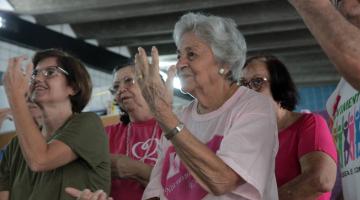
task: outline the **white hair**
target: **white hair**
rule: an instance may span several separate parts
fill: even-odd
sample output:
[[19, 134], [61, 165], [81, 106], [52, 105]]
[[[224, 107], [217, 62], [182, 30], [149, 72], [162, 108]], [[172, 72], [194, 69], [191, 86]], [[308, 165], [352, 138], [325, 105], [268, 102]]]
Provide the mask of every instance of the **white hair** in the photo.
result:
[[243, 36], [237, 28], [236, 23], [232, 19], [215, 16], [210, 15], [208, 16], [198, 13], [188, 13], [183, 15], [180, 19], [175, 25], [174, 31], [173, 35], [176, 46], [179, 47], [180, 40], [184, 33], [188, 32], [192, 32], [198, 37], [202, 39], [208, 43], [214, 54], [216, 59], [223, 64], [229, 64], [232, 75], [231, 79], [238, 81], [240, 77], [241, 70], [245, 62], [246, 58], [246, 51], [247, 49], [245, 40]]

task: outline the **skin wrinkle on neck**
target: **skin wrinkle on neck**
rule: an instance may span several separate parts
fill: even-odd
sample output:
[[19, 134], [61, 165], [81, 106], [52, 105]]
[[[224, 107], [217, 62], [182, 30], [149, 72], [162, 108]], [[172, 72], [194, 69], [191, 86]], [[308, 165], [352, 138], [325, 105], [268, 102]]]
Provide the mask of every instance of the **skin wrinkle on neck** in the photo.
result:
[[[222, 106], [236, 91], [238, 88], [239, 87], [235, 84], [230, 84], [228, 88], [228, 90], [223, 97], [224, 98], [219, 100], [219, 101], [212, 103], [213, 104], [206, 107], [199, 101], [197, 108], [198, 115], [199, 114], [205, 114], [215, 110]], [[211, 94], [208, 96], [213, 97], [213, 95]]]

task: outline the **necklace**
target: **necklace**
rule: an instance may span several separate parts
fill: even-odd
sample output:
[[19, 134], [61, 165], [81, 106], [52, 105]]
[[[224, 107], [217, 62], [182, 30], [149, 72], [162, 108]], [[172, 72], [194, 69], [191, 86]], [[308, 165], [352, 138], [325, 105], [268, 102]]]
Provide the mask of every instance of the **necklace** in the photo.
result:
[[[158, 124], [156, 121], [155, 123], [150, 140], [145, 140], [143, 144], [146, 149], [146, 151], [144, 155], [140, 158], [140, 161], [144, 162], [146, 158], [147, 159], [148, 158], [150, 149], [153, 145], [155, 138], [157, 130], [157, 126]], [[128, 125], [127, 132], [127, 136], [126, 143], [127, 141], [126, 150], [126, 155], [129, 157], [131, 157], [130, 154], [133, 155], [133, 157], [138, 158], [139, 158], [138, 154], [137, 156], [135, 151], [135, 155], [134, 155], [134, 151], [130, 148], [132, 148], [130, 142], [131, 130], [132, 126], [132, 122], [131, 121]], [[148, 145], [147, 146], [148, 141], [151, 143]]]

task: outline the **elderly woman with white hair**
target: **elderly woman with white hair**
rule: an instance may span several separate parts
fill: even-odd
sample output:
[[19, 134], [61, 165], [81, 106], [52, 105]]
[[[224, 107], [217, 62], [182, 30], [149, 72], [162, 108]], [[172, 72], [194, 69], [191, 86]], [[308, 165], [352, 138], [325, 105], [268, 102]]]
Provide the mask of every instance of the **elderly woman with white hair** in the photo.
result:
[[[152, 63], [148, 62], [144, 49], [140, 48], [138, 53], [135, 57], [136, 63], [137, 79], [143, 94], [154, 116], [164, 132], [164, 136], [161, 142], [161, 153], [152, 171], [150, 181], [143, 194], [143, 199], [170, 199], [174, 200], [217, 199], [248, 199], [255, 200], [259, 199], [272, 200], [278, 199], [277, 187], [274, 174], [275, 157], [278, 149], [276, 120], [273, 106], [268, 98], [244, 87], [240, 87], [236, 84], [240, 76], [241, 69], [245, 61], [246, 51], [246, 44], [243, 37], [232, 20], [215, 16], [206, 16], [201, 14], [189, 13], [181, 17], [175, 26], [174, 37], [178, 54], [177, 73], [181, 81], [182, 90], [196, 98], [186, 107], [175, 113], [169, 100], [171, 95], [165, 87], [158, 75], [159, 69], [158, 51], [154, 46], [151, 51]], [[93, 194], [101, 196], [99, 192]]]
[[159, 198], [164, 199], [264, 199], [269, 200], [278, 199], [274, 170], [274, 160], [278, 149], [276, 120], [274, 110], [269, 99], [236, 84], [240, 76], [240, 72], [245, 60], [246, 50], [246, 44], [243, 37], [232, 20], [215, 16], [206, 16], [201, 14], [187, 13], [175, 24], [174, 38], [178, 51], [177, 73], [180, 79], [183, 91], [193, 96], [196, 99], [181, 111], [174, 113], [168, 99], [168, 94], [159, 77], [154, 75], [159, 71], [157, 48], [152, 48], [152, 62], [148, 63], [145, 52], [141, 47], [136, 57], [136, 65], [142, 92], [152, 111], [165, 133], [162, 143], [162, 153], [154, 168], [148, 185], [144, 192], [143, 199]]

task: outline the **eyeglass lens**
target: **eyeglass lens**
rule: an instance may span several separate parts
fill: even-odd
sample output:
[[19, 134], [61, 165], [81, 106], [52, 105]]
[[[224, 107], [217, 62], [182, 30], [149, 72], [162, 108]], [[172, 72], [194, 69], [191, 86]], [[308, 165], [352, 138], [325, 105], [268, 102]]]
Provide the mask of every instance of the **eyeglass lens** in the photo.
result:
[[124, 77], [124, 78], [120, 80], [115, 82], [113, 86], [110, 88], [110, 92], [113, 94], [115, 94], [118, 90], [121, 85], [125, 87], [129, 87], [133, 85], [135, 83], [135, 79], [131, 77]]

